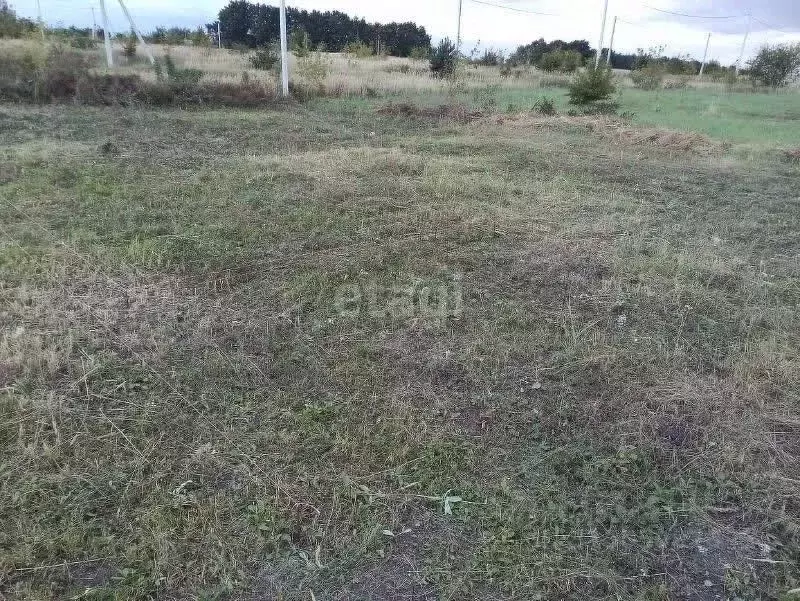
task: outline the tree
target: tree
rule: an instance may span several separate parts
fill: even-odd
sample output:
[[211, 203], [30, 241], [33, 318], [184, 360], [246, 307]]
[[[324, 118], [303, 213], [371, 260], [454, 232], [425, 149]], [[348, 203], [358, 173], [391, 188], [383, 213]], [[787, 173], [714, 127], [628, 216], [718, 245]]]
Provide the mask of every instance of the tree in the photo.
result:
[[308, 34], [304, 28], [301, 26], [293, 28], [289, 36], [289, 49], [298, 57], [306, 57], [310, 52], [310, 39]]
[[558, 71], [568, 73], [572, 73], [582, 66], [583, 58], [577, 51], [563, 49], [565, 50], [555, 50], [547, 52], [541, 56], [536, 66], [541, 69], [548, 72]]
[[776, 88], [786, 86], [797, 78], [800, 73], [800, 43], [793, 44], [783, 44], [772, 46], [768, 45], [762, 46], [755, 58], [749, 62], [749, 74], [754, 83]]
[[615, 92], [616, 88], [613, 82], [613, 76], [611, 70], [606, 68], [592, 69], [590, 68], [581, 73], [576, 76], [570, 85], [569, 90], [570, 104], [584, 105], [596, 102], [607, 100], [610, 95]]
[[136, 56], [137, 46], [137, 38], [134, 32], [132, 32], [123, 38], [123, 55], [127, 58], [133, 58]]
[[430, 58], [430, 70], [434, 76], [442, 78], [451, 76], [455, 73], [458, 57], [458, 51], [455, 44], [448, 38], [444, 38], [436, 48], [432, 52]]
[[[325, 48], [332, 52], [343, 52], [354, 44], [380, 45], [380, 49], [396, 56], [409, 56], [416, 47], [430, 48], [431, 39], [424, 28], [412, 23], [369, 24], [363, 19], [356, 19], [340, 11], [301, 10], [289, 7], [287, 11], [287, 24], [291, 32], [304, 31], [307, 37], [306, 45], [295, 45], [295, 49], [302, 52], [307, 48]], [[219, 13], [224, 42], [229, 45], [236, 44], [253, 48], [264, 46], [279, 40], [279, 7], [256, 3], [252, 4], [244, 0], [232, 0]]]

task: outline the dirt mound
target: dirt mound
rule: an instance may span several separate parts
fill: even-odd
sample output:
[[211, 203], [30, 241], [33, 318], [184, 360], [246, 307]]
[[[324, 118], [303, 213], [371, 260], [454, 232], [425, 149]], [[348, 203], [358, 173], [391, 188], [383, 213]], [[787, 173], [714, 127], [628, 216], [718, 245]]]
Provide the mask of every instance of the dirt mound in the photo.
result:
[[485, 115], [480, 111], [475, 111], [464, 105], [460, 104], [443, 104], [436, 107], [422, 107], [412, 103], [404, 102], [402, 103], [390, 103], [378, 109], [378, 114], [389, 116], [400, 116], [425, 119], [454, 121], [464, 123], [468, 123], [474, 121], [483, 117]]

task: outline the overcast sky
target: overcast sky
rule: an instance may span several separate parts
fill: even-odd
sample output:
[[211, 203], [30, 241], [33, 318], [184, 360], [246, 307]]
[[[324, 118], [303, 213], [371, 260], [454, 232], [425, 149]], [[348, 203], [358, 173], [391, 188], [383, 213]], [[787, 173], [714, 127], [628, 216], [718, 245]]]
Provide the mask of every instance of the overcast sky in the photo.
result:
[[[800, 0], [610, 0], [606, 45], [614, 15], [619, 16], [614, 46], [619, 52], [664, 45], [668, 54], [689, 54], [701, 59], [707, 32], [713, 32], [709, 55], [727, 64], [736, 61], [748, 22], [745, 12], [753, 12], [752, 31], [747, 45], [746, 58], [762, 44], [800, 40]], [[475, 0], [463, 0], [463, 30], [464, 50], [469, 51], [479, 40], [482, 47], [493, 47], [507, 50], [542, 37], [546, 39], [588, 39], [594, 48], [598, 44], [603, 0], [480, 0], [489, 3], [519, 9], [511, 10], [479, 3]], [[458, 0], [288, 0], [288, 4], [298, 8], [341, 11], [373, 21], [414, 21], [425, 27], [435, 40], [447, 36], [455, 38]], [[126, 0], [141, 29], [150, 32], [156, 25], [193, 27], [211, 21], [228, 0]], [[50, 24], [91, 25], [91, 5], [98, 6], [99, 0], [40, 0], [45, 20]], [[112, 32], [127, 30], [123, 14], [115, 0], [108, 0]], [[12, 0], [18, 12], [26, 16], [35, 16], [37, 0]], [[707, 19], [674, 16], [653, 9], [712, 17], [735, 17]], [[550, 13], [555, 16], [538, 15], [523, 11]], [[277, 4], [278, 0], [261, 0], [267, 4]]]

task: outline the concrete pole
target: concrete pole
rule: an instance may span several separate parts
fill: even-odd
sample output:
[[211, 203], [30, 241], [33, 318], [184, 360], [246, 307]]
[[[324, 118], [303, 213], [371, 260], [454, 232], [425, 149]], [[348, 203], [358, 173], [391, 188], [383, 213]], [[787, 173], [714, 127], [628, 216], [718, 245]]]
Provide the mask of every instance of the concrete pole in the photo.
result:
[[709, 32], [707, 36], [707, 40], [703, 57], [703, 59], [699, 73], [698, 78], [702, 78], [706, 64], [710, 42], [711, 36], [712, 34]]
[[597, 50], [595, 64], [595, 71], [598, 67], [600, 62], [600, 57], [602, 53], [602, 49], [604, 37], [606, 23], [608, 7], [608, 0], [604, 0], [604, 9], [603, 9], [601, 26], [600, 37]]
[[42, 39], [45, 40], [45, 30], [44, 23], [42, 15], [41, 6], [41, 1], [37, 0], [37, 20], [41, 31]]
[[460, 57], [461, 49], [461, 36], [462, 16], [463, 0], [458, 0], [458, 6], [457, 29], [456, 44], [457, 56]]
[[280, 24], [281, 46], [281, 71], [282, 91], [283, 97], [289, 98], [289, 60], [287, 32], [286, 9], [286, 4], [285, 0], [281, 0], [280, 9]]
[[748, 13], [748, 24], [747, 28], [742, 44], [739, 56], [736, 63], [736, 74], [738, 77], [741, 66], [741, 63], [744, 56], [745, 51], [748, 38], [751, 30], [752, 22], [752, 15]]
[[612, 67], [611, 63], [614, 41], [616, 27], [617, 21], [618, 16], [615, 16], [613, 21], [611, 34], [608, 51], [607, 60], [607, 65], [610, 69]]
[[106, 9], [105, 0], [100, 0], [101, 15], [103, 20], [104, 38], [104, 43], [107, 61], [107, 65], [109, 68], [113, 67], [113, 56], [107, 10]]
[[121, 7], [132, 29], [137, 37], [139, 42], [150, 60], [151, 64], [155, 64], [155, 59], [149, 47], [145, 41], [139, 30], [136, 26], [129, 11], [128, 10], [123, 0], [118, 0]]

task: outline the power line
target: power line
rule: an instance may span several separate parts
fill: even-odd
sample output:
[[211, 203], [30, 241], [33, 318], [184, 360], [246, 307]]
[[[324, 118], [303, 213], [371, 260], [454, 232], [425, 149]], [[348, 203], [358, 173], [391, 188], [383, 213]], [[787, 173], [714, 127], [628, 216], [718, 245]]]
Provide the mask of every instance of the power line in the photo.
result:
[[534, 11], [527, 9], [518, 8], [486, 1], [484, 0], [468, 0], [474, 3], [503, 9], [511, 11], [542, 16], [561, 16], [557, 14]]
[[696, 15], [688, 14], [677, 12], [661, 9], [645, 4], [644, 7], [661, 13], [677, 16], [689, 18], [708, 19], [735, 19], [744, 17], [745, 15], [714, 16], [704, 15]]
[[800, 32], [789, 32], [785, 30], [777, 28], [768, 23], [763, 20], [753, 16], [753, 20], [754, 20], [767, 27], [771, 30], [776, 31], [783, 33], [787, 35], [800, 35]]

